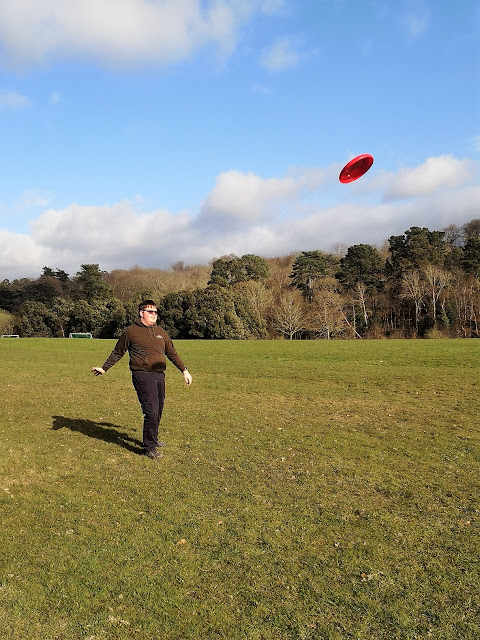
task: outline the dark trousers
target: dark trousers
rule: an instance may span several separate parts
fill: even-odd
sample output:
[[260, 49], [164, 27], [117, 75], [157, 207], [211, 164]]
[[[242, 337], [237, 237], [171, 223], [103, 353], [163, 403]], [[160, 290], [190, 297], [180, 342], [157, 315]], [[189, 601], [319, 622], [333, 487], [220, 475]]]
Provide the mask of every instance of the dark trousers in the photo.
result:
[[158, 431], [164, 405], [165, 397], [165, 372], [140, 372], [132, 372], [132, 381], [135, 389], [144, 415], [143, 434], [143, 447], [147, 450], [152, 449], [158, 446]]

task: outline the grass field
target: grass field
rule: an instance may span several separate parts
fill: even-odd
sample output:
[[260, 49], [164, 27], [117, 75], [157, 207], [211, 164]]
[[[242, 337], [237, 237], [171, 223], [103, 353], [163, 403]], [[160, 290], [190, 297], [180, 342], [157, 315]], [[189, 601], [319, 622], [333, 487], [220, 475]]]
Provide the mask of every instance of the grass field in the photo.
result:
[[188, 389], [178, 371], [168, 365], [167, 398], [160, 438], [168, 443], [159, 463], [140, 456], [141, 416], [125, 358], [102, 378], [94, 378], [88, 370], [102, 364], [115, 342], [94, 340], [4, 339], [0, 341], [1, 372], [0, 459], [0, 635], [3, 640], [238, 640], [399, 639], [472, 640], [480, 638], [479, 493], [480, 340], [286, 342], [178, 341], [176, 347], [195, 379]]

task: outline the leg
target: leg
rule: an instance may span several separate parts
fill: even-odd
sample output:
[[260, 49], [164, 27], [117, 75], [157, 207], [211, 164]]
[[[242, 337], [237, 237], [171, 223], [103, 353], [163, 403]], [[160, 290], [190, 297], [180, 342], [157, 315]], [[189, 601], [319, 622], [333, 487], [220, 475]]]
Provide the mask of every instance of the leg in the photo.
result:
[[144, 415], [143, 432], [143, 445], [146, 450], [155, 449], [158, 445], [158, 428], [163, 408], [165, 395], [164, 373], [138, 372], [132, 372], [132, 381], [135, 389]]
[[[158, 432], [159, 424], [162, 416], [165, 400], [165, 372], [153, 373], [156, 382], [157, 388], [157, 394], [158, 400], [157, 413], [156, 432], [157, 446], [159, 446], [158, 439]], [[159, 445], [163, 446], [164, 442]]]

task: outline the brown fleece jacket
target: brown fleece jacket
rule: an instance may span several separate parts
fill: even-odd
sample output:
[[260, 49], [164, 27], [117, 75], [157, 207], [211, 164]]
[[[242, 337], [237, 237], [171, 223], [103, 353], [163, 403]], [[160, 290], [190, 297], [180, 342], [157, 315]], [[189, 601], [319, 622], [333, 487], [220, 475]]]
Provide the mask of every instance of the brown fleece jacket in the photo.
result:
[[164, 329], [158, 326], [147, 327], [139, 319], [136, 322], [128, 327], [119, 339], [115, 347], [105, 362], [102, 368], [106, 371], [119, 361], [128, 350], [130, 358], [129, 364], [131, 371], [150, 371], [163, 372], [166, 368], [166, 356], [182, 373], [186, 368], [176, 351], [172, 341]]

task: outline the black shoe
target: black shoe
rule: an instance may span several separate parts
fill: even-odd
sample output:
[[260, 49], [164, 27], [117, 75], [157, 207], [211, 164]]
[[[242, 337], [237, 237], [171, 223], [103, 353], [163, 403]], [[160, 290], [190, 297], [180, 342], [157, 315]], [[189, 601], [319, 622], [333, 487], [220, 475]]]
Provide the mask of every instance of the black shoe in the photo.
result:
[[155, 460], [160, 458], [164, 455], [157, 451], [157, 449], [153, 448], [155, 449], [150, 449], [145, 451], [145, 455], [149, 458], [153, 460]]

